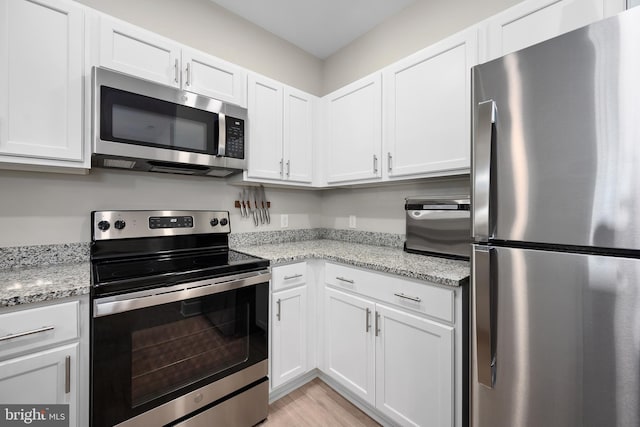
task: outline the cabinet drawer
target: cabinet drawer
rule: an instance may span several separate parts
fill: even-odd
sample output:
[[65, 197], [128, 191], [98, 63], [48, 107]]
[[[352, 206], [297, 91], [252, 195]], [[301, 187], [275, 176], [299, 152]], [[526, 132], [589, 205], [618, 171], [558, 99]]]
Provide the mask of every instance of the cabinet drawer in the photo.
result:
[[325, 280], [327, 284], [343, 289], [358, 293], [362, 295], [392, 304], [452, 323], [454, 322], [454, 307], [455, 291], [431, 285], [424, 282], [417, 282], [387, 275], [363, 270], [338, 264], [326, 263]]
[[272, 290], [275, 291], [307, 283], [307, 263], [304, 262], [274, 267], [272, 269]]
[[78, 318], [79, 305], [77, 301], [64, 303], [0, 314], [0, 359], [15, 353], [26, 351], [78, 338], [79, 334]]

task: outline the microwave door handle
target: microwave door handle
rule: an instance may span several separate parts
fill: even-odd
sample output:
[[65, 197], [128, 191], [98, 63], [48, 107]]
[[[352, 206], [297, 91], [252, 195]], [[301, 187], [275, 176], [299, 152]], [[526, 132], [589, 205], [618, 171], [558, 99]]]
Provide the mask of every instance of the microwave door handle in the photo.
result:
[[219, 126], [218, 145], [217, 156], [224, 157], [226, 154], [226, 118], [224, 114], [220, 113], [219, 116]]
[[492, 214], [491, 210], [492, 184], [492, 153], [495, 136], [495, 127], [497, 111], [495, 102], [491, 100], [478, 103], [473, 138], [472, 161], [473, 172], [472, 177], [473, 196], [472, 211], [472, 235], [476, 241], [486, 241], [493, 236]]

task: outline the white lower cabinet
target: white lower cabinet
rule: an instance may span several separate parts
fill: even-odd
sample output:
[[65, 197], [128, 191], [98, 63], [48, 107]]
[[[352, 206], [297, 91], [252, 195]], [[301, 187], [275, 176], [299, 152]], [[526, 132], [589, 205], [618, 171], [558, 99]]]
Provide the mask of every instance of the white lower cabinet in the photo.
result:
[[306, 344], [307, 332], [306, 328], [307, 304], [307, 286], [301, 286], [273, 293], [272, 304], [274, 312], [272, 334], [272, 359], [271, 386], [275, 388], [305, 373], [307, 369]]
[[392, 423], [404, 426], [452, 427], [462, 425], [461, 384], [462, 366], [458, 348], [462, 343], [454, 328], [459, 320], [459, 300], [453, 290], [327, 262], [325, 266], [324, 309], [324, 373], [347, 390], [351, 395], [370, 406], [373, 411]]
[[0, 401], [4, 404], [69, 404], [70, 426], [78, 425], [77, 415], [78, 411], [78, 397], [77, 393], [79, 374], [78, 354], [79, 343], [67, 345], [0, 362]]
[[325, 305], [324, 309], [325, 327], [325, 338], [324, 342], [326, 370], [329, 375], [357, 396], [371, 405], [375, 405], [375, 367], [374, 338], [372, 320], [375, 308], [375, 304], [368, 300], [325, 287]]
[[454, 376], [453, 372], [454, 328], [377, 303], [376, 310], [378, 329], [376, 341], [376, 408], [388, 417], [402, 425], [421, 426], [453, 426], [454, 401], [453, 386]]
[[462, 353], [464, 349], [462, 326], [463, 291], [331, 262], [308, 261], [273, 267], [272, 272], [270, 374], [273, 399], [282, 396], [312, 377], [315, 368], [319, 368], [322, 377], [346, 397], [386, 425], [441, 427], [462, 427], [465, 421], [462, 411], [463, 380]]
[[280, 392], [287, 387], [281, 387], [297, 379], [315, 367], [313, 332], [314, 323], [313, 319], [314, 311], [312, 304], [313, 288], [308, 272], [310, 268], [307, 262], [300, 262], [292, 264], [272, 267], [272, 277], [270, 349], [269, 353], [271, 367], [270, 380], [272, 390], [280, 388]]
[[4, 404], [36, 405], [63, 404], [69, 405], [68, 422], [70, 427], [81, 427], [88, 424], [88, 299], [86, 296], [76, 300], [20, 309], [0, 309], [0, 402]]

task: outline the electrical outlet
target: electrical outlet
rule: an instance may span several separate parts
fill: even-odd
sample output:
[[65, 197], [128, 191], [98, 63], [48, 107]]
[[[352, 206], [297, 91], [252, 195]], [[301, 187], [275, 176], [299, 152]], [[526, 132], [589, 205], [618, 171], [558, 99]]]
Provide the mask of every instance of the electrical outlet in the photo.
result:
[[281, 217], [281, 228], [287, 228], [288, 226], [288, 215], [286, 214], [282, 214]]
[[349, 218], [349, 228], [356, 228], [356, 216], [354, 215], [350, 215]]

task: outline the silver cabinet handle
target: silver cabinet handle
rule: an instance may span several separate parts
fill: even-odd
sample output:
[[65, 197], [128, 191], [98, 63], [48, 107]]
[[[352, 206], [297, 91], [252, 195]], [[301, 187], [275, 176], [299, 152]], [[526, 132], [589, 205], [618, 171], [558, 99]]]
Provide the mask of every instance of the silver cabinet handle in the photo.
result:
[[284, 159], [281, 159], [279, 163], [280, 169], [280, 176], [283, 177], [284, 173]]
[[46, 326], [44, 327], [24, 332], [17, 333], [13, 334], [9, 334], [2, 337], [0, 337], [0, 342], [9, 340], [26, 336], [45, 332], [50, 331], [55, 329], [55, 327], [53, 326]]
[[337, 280], [352, 284], [356, 283], [355, 282], [354, 280], [347, 279], [343, 277], [336, 277]]
[[477, 361], [476, 371], [479, 383], [492, 389], [495, 383], [496, 367], [496, 355], [495, 306], [495, 296], [493, 290], [492, 270], [491, 263], [493, 249], [474, 246], [471, 258], [472, 268], [472, 284], [475, 301], [475, 325]]
[[277, 320], [280, 321], [281, 319], [281, 299], [278, 299], [277, 302], [277, 312], [276, 317], [277, 315]]
[[186, 85], [189, 86], [190, 86], [192, 82], [191, 79], [191, 71], [190, 62], [188, 62], [186, 66]]
[[376, 337], [379, 336], [381, 331], [379, 325], [380, 321], [379, 323], [380, 316], [379, 312], [376, 311], [375, 318], [375, 335]]
[[174, 68], [174, 79], [175, 83], [179, 83], [179, 62], [177, 58], [175, 59]]
[[366, 332], [368, 333], [371, 327], [370, 320], [371, 310], [368, 308], [366, 308]]
[[71, 389], [71, 356], [66, 356], [65, 361], [65, 392], [66, 394], [70, 393]]
[[491, 194], [492, 174], [491, 169], [492, 148], [495, 135], [494, 131], [497, 113], [496, 105], [493, 99], [477, 104], [477, 117], [474, 124], [472, 159], [472, 165], [475, 171], [472, 179], [473, 205], [471, 216], [472, 236], [484, 241], [488, 240], [493, 235]]
[[301, 277], [303, 277], [303, 274], [294, 274], [296, 275], [286, 276], [285, 275], [284, 280], [288, 280], [295, 279]]
[[394, 293], [394, 295], [398, 297], [416, 302], [421, 302], [421, 298], [408, 296], [402, 293]]
[[392, 170], [392, 156], [391, 152], [388, 152], [388, 172], [391, 172]]
[[376, 174], [377, 174], [378, 170], [378, 159], [376, 155], [374, 153], [373, 158], [373, 173]]
[[289, 159], [286, 163], [287, 171], [286, 176], [289, 177], [290, 177], [290, 161]]

